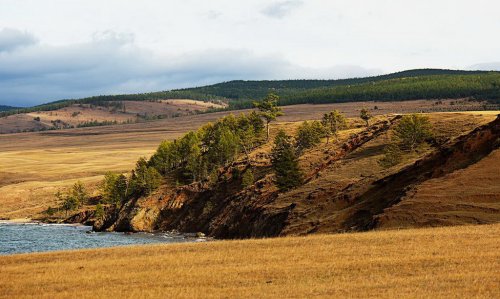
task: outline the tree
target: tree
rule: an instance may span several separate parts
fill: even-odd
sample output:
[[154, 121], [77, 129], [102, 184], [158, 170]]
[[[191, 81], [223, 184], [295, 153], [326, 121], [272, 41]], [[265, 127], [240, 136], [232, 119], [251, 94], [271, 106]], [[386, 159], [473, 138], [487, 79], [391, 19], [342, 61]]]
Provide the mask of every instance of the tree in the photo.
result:
[[105, 203], [110, 203], [115, 205], [119, 205], [126, 201], [127, 195], [127, 190], [128, 186], [126, 177], [122, 174], [119, 175], [115, 173], [110, 172], [106, 173], [104, 178], [100, 185], [100, 189], [102, 197]]
[[262, 137], [264, 129], [264, 124], [263, 119], [259, 117], [255, 111], [252, 111], [249, 115], [241, 114], [237, 117], [237, 122], [236, 133], [239, 138], [240, 145], [248, 160], [249, 158], [249, 153], [251, 149], [252, 149], [262, 141]]
[[72, 187], [70, 192], [70, 196], [73, 197], [76, 201], [77, 207], [78, 207], [86, 203], [89, 197], [89, 195], [88, 195], [85, 187], [81, 181], [77, 181]]
[[120, 203], [124, 203], [128, 198], [128, 184], [127, 179], [124, 174], [120, 174], [117, 179], [115, 183], [115, 185], [116, 191], [120, 200]]
[[77, 209], [88, 200], [88, 195], [83, 184], [78, 180], [70, 189], [67, 193], [62, 193], [59, 189], [55, 195], [57, 199], [61, 202], [61, 207], [65, 212], [66, 216], [68, 215], [68, 211], [72, 211]]
[[96, 219], [102, 219], [105, 213], [104, 209], [102, 205], [103, 204], [98, 203], [95, 208], [95, 214], [94, 214]]
[[257, 102], [253, 102], [254, 107], [256, 107], [259, 111], [259, 115], [264, 119], [266, 126], [266, 140], [269, 141], [269, 123], [273, 121], [284, 113], [281, 110], [277, 105], [279, 98], [277, 94], [270, 93], [261, 101]]
[[299, 127], [296, 134], [296, 147], [299, 154], [304, 150], [315, 146], [321, 142], [321, 138], [325, 133], [325, 128], [320, 122], [316, 121], [310, 122], [304, 121]]
[[129, 188], [134, 195], [137, 196], [148, 195], [157, 188], [158, 188], [161, 183], [162, 177], [158, 171], [153, 167], [148, 165], [148, 163], [145, 158], [141, 157], [136, 164], [136, 168], [132, 172], [129, 182]]
[[148, 167], [147, 170], [146, 179], [145, 194], [148, 195], [150, 194], [160, 186], [162, 179], [161, 175], [159, 173], [156, 169], [152, 167]]
[[430, 122], [428, 117], [422, 115], [416, 114], [404, 115], [394, 129], [394, 136], [396, 140], [399, 144], [400, 148], [409, 151], [413, 151], [420, 145], [428, 138], [432, 136], [432, 126]]
[[271, 158], [272, 166], [276, 174], [276, 184], [281, 191], [285, 191], [297, 187], [303, 183], [303, 175], [298, 163], [298, 161], [291, 138], [282, 130], [280, 130], [275, 138], [274, 145], [271, 154]]
[[245, 189], [246, 188], [254, 184], [254, 176], [253, 171], [249, 168], [243, 173], [242, 180], [242, 185]]
[[197, 173], [199, 165], [201, 152], [200, 143], [198, 136], [195, 132], [189, 132], [180, 139], [179, 144], [179, 151], [181, 159], [181, 163], [183, 163], [181, 168], [183, 171], [182, 176], [189, 177], [194, 180], [197, 178]]
[[361, 108], [360, 114], [360, 118], [366, 122], [366, 125], [368, 128], [369, 124], [369, 119], [373, 118], [372, 117], [371, 113], [366, 109], [364, 107], [362, 110]]
[[165, 175], [171, 171], [174, 167], [178, 166], [179, 162], [181, 159], [179, 150], [178, 146], [178, 142], [174, 141], [173, 142], [169, 141], [163, 141], [159, 146], [154, 155], [150, 158], [151, 162], [154, 166], [161, 174]]
[[120, 199], [116, 191], [116, 183], [118, 176], [117, 174], [110, 172], [109, 172], [105, 174], [104, 178], [99, 187], [104, 202], [111, 203], [115, 203], [120, 201]]
[[346, 120], [342, 113], [337, 110], [334, 110], [330, 112], [323, 115], [322, 121], [321, 121], [325, 129], [325, 134], [327, 138], [327, 143], [328, 145], [329, 141], [330, 136], [337, 136], [339, 130], [340, 130], [346, 127]]

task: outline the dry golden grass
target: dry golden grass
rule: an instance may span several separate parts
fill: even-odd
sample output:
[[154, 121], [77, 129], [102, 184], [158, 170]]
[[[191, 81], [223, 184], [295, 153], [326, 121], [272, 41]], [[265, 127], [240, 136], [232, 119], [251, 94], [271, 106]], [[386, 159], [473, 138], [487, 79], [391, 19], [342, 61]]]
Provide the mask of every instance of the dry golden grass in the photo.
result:
[[0, 298], [34, 297], [47, 298], [129, 298], [142, 297], [169, 298], [175, 297], [194, 298], [264, 298], [268, 297], [293, 298], [325, 297], [388, 298], [498, 298], [500, 294], [500, 224], [493, 225], [403, 230], [399, 231], [376, 231], [364, 233], [237, 241], [222, 241], [192, 244], [153, 245], [119, 248], [16, 255], [0, 257]]

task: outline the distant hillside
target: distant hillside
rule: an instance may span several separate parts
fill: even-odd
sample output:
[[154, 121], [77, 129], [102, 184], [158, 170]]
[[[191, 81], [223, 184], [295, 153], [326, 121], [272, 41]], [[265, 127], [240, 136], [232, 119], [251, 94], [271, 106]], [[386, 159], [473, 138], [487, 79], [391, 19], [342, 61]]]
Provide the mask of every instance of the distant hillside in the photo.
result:
[[97, 96], [74, 100], [62, 100], [29, 108], [0, 112], [0, 117], [13, 114], [40, 111], [53, 111], [76, 104], [88, 104], [106, 107], [116, 105], [116, 102], [129, 101], [152, 101], [168, 99], [189, 99], [217, 103], [225, 102], [229, 105], [229, 109], [238, 109], [251, 107], [253, 100], [261, 99], [271, 92], [278, 94], [282, 99], [279, 105], [288, 105], [306, 103], [328, 103], [373, 100], [378, 101], [389, 101], [419, 99], [463, 98], [485, 99], [498, 103], [500, 98], [500, 72], [450, 70], [434, 69], [418, 69], [371, 77], [333, 80], [298, 80], [230, 81], [207, 86], [149, 93]]
[[391, 79], [408, 78], [423, 76], [446, 75], [474, 75], [485, 74], [488, 72], [480, 71], [444, 70], [440, 69], [417, 69], [370, 77], [329, 80], [273, 80], [253, 81], [235, 80], [202, 87], [183, 89], [179, 91], [187, 91], [202, 94], [209, 94], [234, 100], [240, 100], [257, 99], [265, 97], [270, 91], [279, 94], [287, 95], [306, 90], [329, 87], [352, 85], [382, 81]]
[[18, 109], [18, 108], [10, 106], [2, 105], [0, 105], [0, 111], [7, 111], [11, 110]]

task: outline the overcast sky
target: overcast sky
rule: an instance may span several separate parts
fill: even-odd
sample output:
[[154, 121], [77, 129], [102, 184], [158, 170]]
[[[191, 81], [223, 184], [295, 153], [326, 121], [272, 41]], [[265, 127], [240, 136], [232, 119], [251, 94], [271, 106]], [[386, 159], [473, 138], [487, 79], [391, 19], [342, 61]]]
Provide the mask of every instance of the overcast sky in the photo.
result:
[[31, 0], [0, 0], [0, 104], [24, 106], [60, 99], [102, 94], [133, 93], [196, 86], [236, 79], [270, 79], [341, 78], [380, 74], [414, 68], [491, 69], [500, 70], [500, 0], [303, 0], [267, 1], [201, 0]]

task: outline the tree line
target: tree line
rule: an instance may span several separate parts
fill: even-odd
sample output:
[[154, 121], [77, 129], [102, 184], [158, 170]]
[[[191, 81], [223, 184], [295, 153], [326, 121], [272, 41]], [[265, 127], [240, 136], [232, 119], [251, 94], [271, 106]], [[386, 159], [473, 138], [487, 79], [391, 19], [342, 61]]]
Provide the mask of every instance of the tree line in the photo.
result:
[[[359, 84], [314, 88], [300, 91], [294, 90], [283, 90], [276, 92], [280, 97], [279, 105], [290, 105], [310, 103], [315, 104], [345, 102], [368, 101], [393, 101], [425, 99], [469, 98], [479, 100], [487, 100], [493, 103], [500, 103], [500, 73], [496, 72], [489, 72], [489, 73], [458, 75], [437, 75], [390, 79], [386, 80], [369, 82]], [[249, 108], [253, 103], [249, 100], [243, 100], [241, 101], [231, 101], [229, 106], [233, 109]]]

